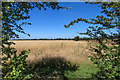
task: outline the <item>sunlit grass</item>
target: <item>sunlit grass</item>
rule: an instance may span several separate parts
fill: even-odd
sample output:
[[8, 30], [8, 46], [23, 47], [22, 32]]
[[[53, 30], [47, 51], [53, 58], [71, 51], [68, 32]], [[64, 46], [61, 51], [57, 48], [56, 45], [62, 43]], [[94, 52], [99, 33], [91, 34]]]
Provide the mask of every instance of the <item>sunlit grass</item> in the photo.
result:
[[84, 63], [86, 64], [81, 64], [79, 65], [79, 69], [73, 72], [69, 71], [64, 74], [69, 78], [92, 78], [91, 74], [95, 74], [98, 70], [98, 69], [94, 64]]

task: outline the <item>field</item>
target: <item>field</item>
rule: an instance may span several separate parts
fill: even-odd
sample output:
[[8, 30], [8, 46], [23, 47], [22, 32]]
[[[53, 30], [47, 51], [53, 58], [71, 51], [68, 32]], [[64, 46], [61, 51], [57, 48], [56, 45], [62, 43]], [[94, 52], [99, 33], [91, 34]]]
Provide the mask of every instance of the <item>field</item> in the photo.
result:
[[27, 61], [29, 64], [34, 63], [38, 61], [40, 61], [44, 58], [45, 59], [51, 58], [55, 58], [56, 61], [59, 58], [65, 59], [66, 61], [70, 61], [72, 65], [73, 64], [77, 64], [79, 67], [79, 69], [77, 71], [71, 72], [70, 71], [65, 73], [66, 76], [70, 78], [77, 78], [75, 77], [80, 78], [89, 78], [91, 77], [90, 73], [95, 73], [97, 70], [96, 66], [89, 60], [88, 55], [92, 54], [91, 53], [91, 51], [89, 49], [89, 45], [87, 41], [80, 41], [64, 40], [20, 40], [22, 41], [18, 40], [14, 40], [16, 41], [12, 41], [16, 43], [15, 45], [11, 45], [17, 49], [18, 54], [21, 52], [19, 51], [26, 50], [30, 49], [30, 53], [27, 59]]

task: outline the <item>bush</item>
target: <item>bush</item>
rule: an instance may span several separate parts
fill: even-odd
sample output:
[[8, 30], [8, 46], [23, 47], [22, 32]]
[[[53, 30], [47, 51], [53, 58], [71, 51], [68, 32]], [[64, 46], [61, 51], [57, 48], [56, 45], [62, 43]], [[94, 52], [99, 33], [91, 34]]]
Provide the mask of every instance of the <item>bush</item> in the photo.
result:
[[79, 36], [77, 36], [73, 39], [76, 41], [79, 41]]
[[16, 54], [16, 50], [14, 53], [13, 59], [12, 57], [11, 60], [9, 62], [4, 65], [3, 66], [3, 71], [2, 69], [3, 75], [3, 79], [19, 80], [27, 79], [31, 78], [32, 74], [27, 74], [28, 69], [27, 71], [28, 67], [26, 63], [26, 58], [28, 57], [29, 51], [25, 51], [25, 50], [21, 52], [22, 53], [17, 56]]

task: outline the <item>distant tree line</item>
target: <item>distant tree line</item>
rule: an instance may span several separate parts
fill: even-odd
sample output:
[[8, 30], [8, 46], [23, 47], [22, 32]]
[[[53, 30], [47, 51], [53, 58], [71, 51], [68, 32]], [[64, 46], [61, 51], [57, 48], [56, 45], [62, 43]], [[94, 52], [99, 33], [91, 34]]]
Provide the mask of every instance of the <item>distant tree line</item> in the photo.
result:
[[76, 40], [74, 41], [83, 40], [93, 40], [93, 38], [86, 38], [88, 37], [79, 38], [79, 36], [77, 36], [73, 38], [60, 38], [50, 39], [46, 38], [36, 39], [10, 39], [13, 40]]
[[[46, 38], [34, 39], [10, 39], [13, 40], [72, 40], [76, 41], [83, 40], [96, 40], [96, 38], [85, 37], [81, 38], [78, 36], [73, 37], [75, 38], [58, 38], [50, 39]], [[112, 38], [113, 40], [113, 37], [108, 36], [110, 37], [107, 39], [111, 39]], [[114, 37], [115, 40], [117, 38], [115, 37]]]
[[50, 39], [46, 38], [43, 38], [39, 39], [11, 39], [14, 40], [75, 40], [72, 38], [60, 38]]

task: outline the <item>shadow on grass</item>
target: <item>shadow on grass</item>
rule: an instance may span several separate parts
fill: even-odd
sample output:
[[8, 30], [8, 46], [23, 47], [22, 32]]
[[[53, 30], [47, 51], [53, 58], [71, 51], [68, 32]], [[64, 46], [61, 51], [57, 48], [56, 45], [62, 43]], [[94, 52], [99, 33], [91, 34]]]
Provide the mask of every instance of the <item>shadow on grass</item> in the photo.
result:
[[79, 68], [78, 67], [75, 63], [75, 65], [71, 64], [68, 60], [67, 62], [63, 57], [44, 57], [46, 58], [41, 58], [43, 59], [34, 63], [29, 64], [30, 68], [29, 67], [29, 72], [33, 74], [32, 79], [33, 80], [37, 79], [36, 80], [40, 79], [38, 80], [43, 79], [41, 80], [46, 79], [44, 80], [48, 79], [51, 80], [56, 80], [58, 78], [63, 80], [67, 80], [67, 77], [64, 75], [65, 71], [75, 71]]

